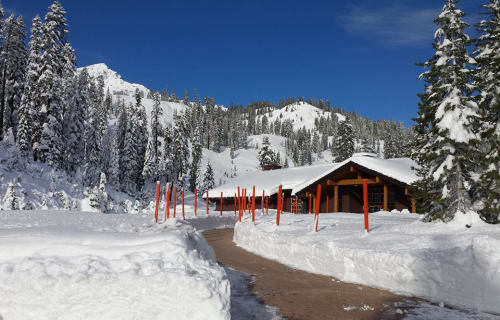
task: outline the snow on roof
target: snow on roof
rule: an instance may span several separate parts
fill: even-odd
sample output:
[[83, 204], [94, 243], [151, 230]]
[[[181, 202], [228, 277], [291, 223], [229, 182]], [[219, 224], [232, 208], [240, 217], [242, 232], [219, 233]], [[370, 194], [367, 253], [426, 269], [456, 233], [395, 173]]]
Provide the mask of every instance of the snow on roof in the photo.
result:
[[[247, 189], [247, 195], [251, 195], [254, 184], [256, 188], [256, 196], [261, 196], [264, 190], [265, 195], [271, 195], [277, 193], [279, 185], [281, 184], [283, 189], [292, 189], [301, 184], [312, 177], [317, 176], [335, 167], [335, 164], [329, 164], [327, 165], [322, 165], [302, 167], [265, 171], [256, 171], [236, 178], [220, 186], [209, 191], [209, 198], [219, 198], [223, 191], [223, 197], [233, 197], [237, 190], [238, 187]], [[206, 194], [202, 195], [205, 199]]]
[[370, 170], [378, 172], [383, 175], [408, 185], [414, 182], [418, 179], [415, 171], [411, 168], [417, 166], [415, 162], [409, 158], [402, 158], [386, 159], [378, 158], [375, 154], [367, 153], [356, 153], [350, 158], [340, 163], [332, 165], [329, 170], [311, 178], [296, 186], [292, 190], [292, 195], [300, 191], [339, 168], [351, 162], [357, 164]]

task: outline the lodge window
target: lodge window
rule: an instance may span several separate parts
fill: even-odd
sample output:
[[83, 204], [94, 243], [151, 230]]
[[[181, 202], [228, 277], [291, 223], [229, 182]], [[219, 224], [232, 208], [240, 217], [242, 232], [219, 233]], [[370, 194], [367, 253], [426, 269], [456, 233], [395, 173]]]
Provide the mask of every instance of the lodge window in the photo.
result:
[[[373, 212], [380, 211], [384, 209], [383, 202], [384, 198], [383, 187], [380, 186], [368, 187], [368, 200], [369, 212]], [[389, 187], [388, 190], [388, 209], [390, 210], [394, 208], [395, 201], [394, 190]]]

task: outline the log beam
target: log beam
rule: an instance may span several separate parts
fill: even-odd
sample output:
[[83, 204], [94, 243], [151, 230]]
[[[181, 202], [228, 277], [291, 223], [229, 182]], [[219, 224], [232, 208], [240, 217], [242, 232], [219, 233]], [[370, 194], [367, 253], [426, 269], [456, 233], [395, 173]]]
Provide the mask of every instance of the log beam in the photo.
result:
[[[364, 179], [344, 179], [336, 181], [334, 180], [328, 179], [327, 181], [327, 185], [334, 185], [332, 186], [341, 185], [362, 185]], [[381, 180], [377, 177], [378, 178], [366, 179], [368, 184], [377, 184], [381, 182]]]
[[416, 211], [416, 202], [415, 198], [412, 198], [411, 201], [412, 209], [412, 213], [414, 213], [415, 215]]
[[338, 195], [338, 187], [339, 189], [338, 185], [335, 185], [334, 188], [334, 212], [338, 212], [338, 206], [339, 202]]
[[384, 211], [388, 211], [388, 188], [387, 184], [384, 184], [383, 187], [383, 201]]

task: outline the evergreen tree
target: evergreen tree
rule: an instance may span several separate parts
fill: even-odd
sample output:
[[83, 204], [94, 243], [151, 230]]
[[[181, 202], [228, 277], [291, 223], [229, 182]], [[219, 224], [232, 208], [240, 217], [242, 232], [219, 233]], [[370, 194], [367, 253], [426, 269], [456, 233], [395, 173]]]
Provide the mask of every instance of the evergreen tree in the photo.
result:
[[347, 119], [339, 123], [336, 136], [333, 141], [332, 146], [332, 155], [334, 159], [334, 162], [341, 162], [351, 157], [354, 151], [354, 143], [353, 130], [350, 121], [346, 118]]
[[108, 175], [108, 181], [110, 185], [117, 187], [119, 187], [120, 172], [119, 157], [119, 150], [116, 132], [114, 132], [114, 136], [112, 140], [112, 143], [110, 148], [111, 152], [110, 157]]
[[84, 166], [84, 182], [86, 186], [96, 186], [99, 181], [99, 175], [101, 171], [100, 163], [101, 139], [99, 125], [99, 109], [96, 103], [99, 100], [95, 97], [98, 93], [95, 82], [91, 81], [89, 89], [89, 102], [88, 111], [85, 123], [85, 143]]
[[16, 19], [12, 15], [5, 21], [3, 33], [4, 44], [4, 50], [1, 51], [2, 69], [2, 89], [0, 97], [2, 105], [0, 109], [4, 110], [3, 115], [3, 126], [4, 134], [11, 127], [16, 138], [19, 120], [19, 111], [25, 80], [27, 57], [27, 51], [25, 43], [26, 34], [25, 31], [25, 25], [21, 16]]
[[163, 111], [161, 107], [160, 95], [156, 92], [153, 96], [153, 107], [151, 113], [151, 128], [152, 148], [151, 152], [152, 162], [159, 165], [160, 157], [160, 153], [159, 151], [161, 147], [159, 138], [160, 134], [163, 130], [161, 125], [160, 120], [163, 114]]
[[480, 94], [478, 98], [479, 106], [479, 121], [475, 124], [481, 136], [480, 153], [481, 174], [477, 182], [477, 192], [474, 200], [482, 203], [480, 212], [482, 219], [490, 223], [497, 223], [500, 212], [500, 109], [500, 4], [498, 0], [489, 0], [489, 4], [483, 6], [489, 19], [481, 21], [477, 26], [481, 36], [476, 40], [477, 46], [475, 57], [477, 64], [475, 71], [475, 83]]
[[185, 89], [183, 103], [184, 104], [187, 106], [189, 106], [189, 96], [188, 89]]
[[276, 153], [272, 148], [269, 139], [269, 137], [263, 137], [263, 140], [261, 149], [259, 150], [258, 157], [259, 166], [262, 168], [267, 165], [272, 165], [276, 164]]
[[145, 160], [142, 173], [143, 180], [146, 181], [150, 179], [156, 179], [158, 175], [158, 169], [157, 164], [154, 160], [153, 155], [153, 141], [151, 135], [149, 140], [147, 144], [145, 156]]
[[193, 191], [198, 188], [198, 184], [200, 173], [200, 166], [202, 155], [201, 135], [199, 127], [196, 127], [191, 143], [192, 149], [191, 159], [192, 159], [190, 167], [190, 176], [189, 180], [190, 186], [190, 190]]
[[39, 104], [40, 95], [38, 89], [38, 83], [40, 75], [41, 53], [42, 40], [41, 36], [42, 32], [42, 25], [40, 17], [37, 14], [32, 21], [31, 36], [29, 44], [30, 49], [28, 54], [24, 88], [19, 109], [19, 118], [18, 137], [17, 141], [21, 150], [26, 153], [31, 151], [33, 139], [38, 142], [40, 140], [32, 138], [32, 133], [41, 132], [39, 118], [34, 115], [38, 113], [40, 102]]
[[214, 188], [215, 186], [215, 179], [213, 170], [211, 165], [210, 162], [208, 162], [206, 168], [205, 173], [204, 171], [202, 186], [203, 192]]
[[428, 61], [422, 65], [430, 69], [420, 76], [426, 81], [426, 92], [420, 96], [419, 114], [417, 120], [417, 137], [413, 157], [420, 166], [418, 173], [421, 180], [414, 185], [415, 195], [425, 206], [424, 210], [428, 210], [426, 220], [440, 219], [444, 221], [449, 221], [453, 219], [456, 213], [465, 214], [472, 214], [469, 193], [469, 188], [473, 183], [471, 176], [474, 172], [475, 146], [478, 140], [473, 133], [471, 124], [477, 113], [477, 105], [471, 98], [470, 63], [474, 61], [467, 53], [466, 46], [470, 38], [462, 31], [468, 26], [462, 19], [465, 14], [456, 7], [457, 0], [446, 0], [441, 13], [435, 21], [439, 27], [435, 34], [435, 39], [433, 46], [436, 51], [435, 55]]

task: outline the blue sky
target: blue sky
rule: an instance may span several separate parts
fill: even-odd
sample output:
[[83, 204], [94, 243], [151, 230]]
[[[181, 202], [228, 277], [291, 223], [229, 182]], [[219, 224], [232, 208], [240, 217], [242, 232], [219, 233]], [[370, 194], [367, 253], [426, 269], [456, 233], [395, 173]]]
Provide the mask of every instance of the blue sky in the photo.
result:
[[[79, 66], [103, 62], [122, 75], [125, 80], [143, 84], [152, 89], [173, 88], [179, 97], [187, 89], [197, 88], [200, 95], [212, 95], [217, 103], [228, 104], [232, 101], [244, 104], [259, 100], [277, 101], [282, 97], [301, 96], [329, 99], [332, 104], [374, 119], [397, 119], [410, 126], [417, 110], [417, 93], [422, 91], [424, 84], [416, 79], [422, 70], [414, 65], [432, 56], [431, 44], [435, 26], [432, 21], [438, 14], [442, 5], [441, 0], [355, 0], [351, 1], [239, 0], [177, 0], [173, 1], [135, 0], [60, 0], [68, 13], [69, 39], [76, 51]], [[7, 11], [23, 15], [29, 24], [37, 12], [44, 16], [52, 0], [2, 0]], [[476, 22], [482, 1], [462, 0], [458, 5], [468, 14], [467, 21]]]

